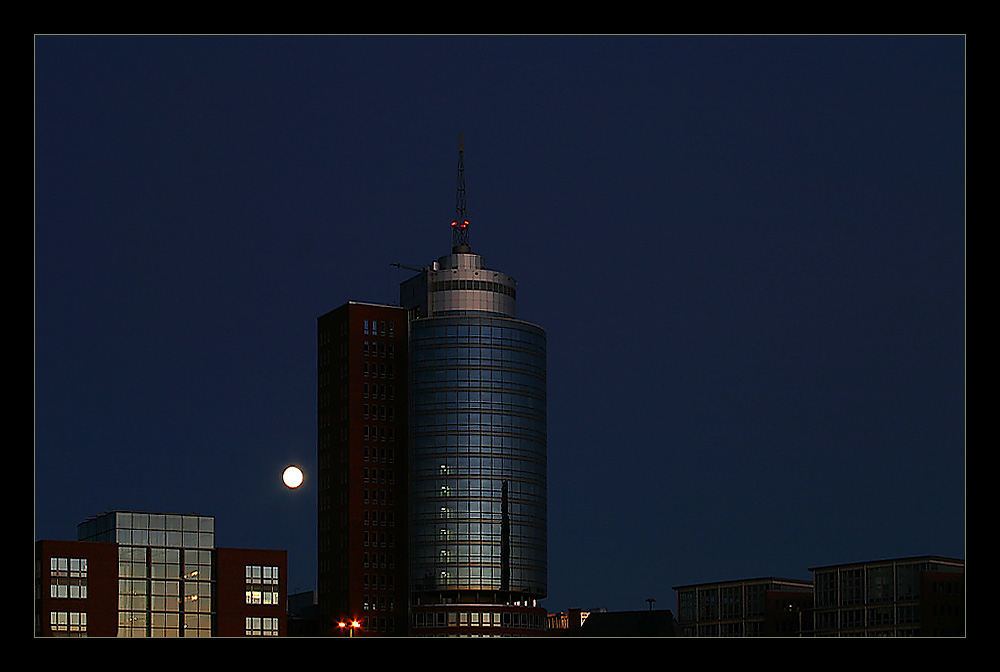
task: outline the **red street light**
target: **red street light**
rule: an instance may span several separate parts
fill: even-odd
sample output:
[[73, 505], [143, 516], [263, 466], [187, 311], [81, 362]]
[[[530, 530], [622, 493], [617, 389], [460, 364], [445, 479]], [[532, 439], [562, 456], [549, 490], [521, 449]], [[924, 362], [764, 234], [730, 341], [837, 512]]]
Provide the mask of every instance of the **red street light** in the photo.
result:
[[358, 620], [354, 619], [349, 623], [342, 621], [338, 623], [338, 627], [342, 630], [349, 627], [349, 637], [353, 637], [354, 630], [360, 628], [361, 624]]

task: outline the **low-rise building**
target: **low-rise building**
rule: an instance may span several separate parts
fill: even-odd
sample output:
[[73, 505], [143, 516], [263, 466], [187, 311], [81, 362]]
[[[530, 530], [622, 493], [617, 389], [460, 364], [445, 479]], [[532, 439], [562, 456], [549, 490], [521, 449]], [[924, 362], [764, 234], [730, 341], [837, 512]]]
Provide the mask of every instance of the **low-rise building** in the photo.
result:
[[78, 525], [78, 541], [42, 540], [35, 541], [35, 636], [146, 637], [281, 636], [286, 634], [286, 586], [287, 552], [280, 550], [215, 548], [214, 517], [191, 514], [168, 514], [111, 510]]
[[796, 636], [810, 628], [809, 617], [812, 600], [813, 583], [809, 581], [767, 577], [750, 579], [676, 586], [678, 603], [677, 622], [680, 636], [708, 637]]
[[814, 632], [816, 636], [884, 636], [959, 637], [965, 635], [965, 585], [964, 560], [934, 556], [912, 557], [850, 563], [810, 568], [814, 577]]

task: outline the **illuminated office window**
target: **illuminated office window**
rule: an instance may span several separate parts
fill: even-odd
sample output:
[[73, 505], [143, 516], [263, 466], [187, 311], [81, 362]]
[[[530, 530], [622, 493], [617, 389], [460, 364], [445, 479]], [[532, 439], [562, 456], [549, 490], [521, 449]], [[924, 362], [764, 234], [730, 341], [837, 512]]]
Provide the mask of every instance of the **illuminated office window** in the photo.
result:
[[87, 599], [87, 560], [83, 558], [74, 558], [52, 557], [50, 561], [50, 597], [54, 598]]
[[280, 604], [278, 588], [278, 577], [279, 571], [277, 566], [246, 565], [246, 604], [275, 605]]
[[87, 612], [55, 612], [50, 612], [50, 627], [53, 634], [57, 636], [80, 637], [86, 636], [87, 632]]
[[246, 617], [246, 629], [245, 634], [248, 636], [278, 636], [279, 620], [275, 617]]

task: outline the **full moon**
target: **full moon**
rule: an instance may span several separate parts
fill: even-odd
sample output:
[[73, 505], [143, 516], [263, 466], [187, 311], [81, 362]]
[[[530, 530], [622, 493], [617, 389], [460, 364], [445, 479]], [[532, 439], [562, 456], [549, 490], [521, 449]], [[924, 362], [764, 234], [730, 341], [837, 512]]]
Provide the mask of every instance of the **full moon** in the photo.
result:
[[293, 489], [298, 487], [302, 484], [304, 476], [302, 470], [296, 466], [290, 464], [284, 471], [282, 475], [282, 480], [287, 487]]

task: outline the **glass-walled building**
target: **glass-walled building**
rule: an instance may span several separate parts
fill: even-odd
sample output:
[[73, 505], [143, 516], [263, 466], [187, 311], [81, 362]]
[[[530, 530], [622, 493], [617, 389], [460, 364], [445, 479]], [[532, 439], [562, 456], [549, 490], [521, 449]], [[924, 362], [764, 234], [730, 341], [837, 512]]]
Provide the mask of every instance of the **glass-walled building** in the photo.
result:
[[410, 427], [410, 541], [411, 631], [415, 634], [521, 634], [545, 630], [545, 611], [535, 605], [547, 592], [546, 431], [546, 333], [541, 327], [514, 318], [515, 282], [507, 275], [486, 269], [479, 255], [453, 252], [401, 286], [402, 301], [418, 316], [409, 323]]
[[210, 516], [113, 511], [89, 519], [78, 526], [78, 540], [118, 544], [118, 589], [119, 636], [130, 637], [212, 636], [212, 553], [214, 546], [214, 517]]
[[811, 568], [815, 582], [814, 623], [816, 636], [851, 637], [878, 637], [933, 636], [960, 637], [965, 635], [965, 581], [964, 560], [934, 556], [913, 557], [860, 562]]
[[809, 629], [814, 584], [808, 581], [770, 577], [762, 577], [682, 586], [676, 586], [678, 607], [677, 622], [680, 635], [687, 637], [754, 637], [799, 636]]

